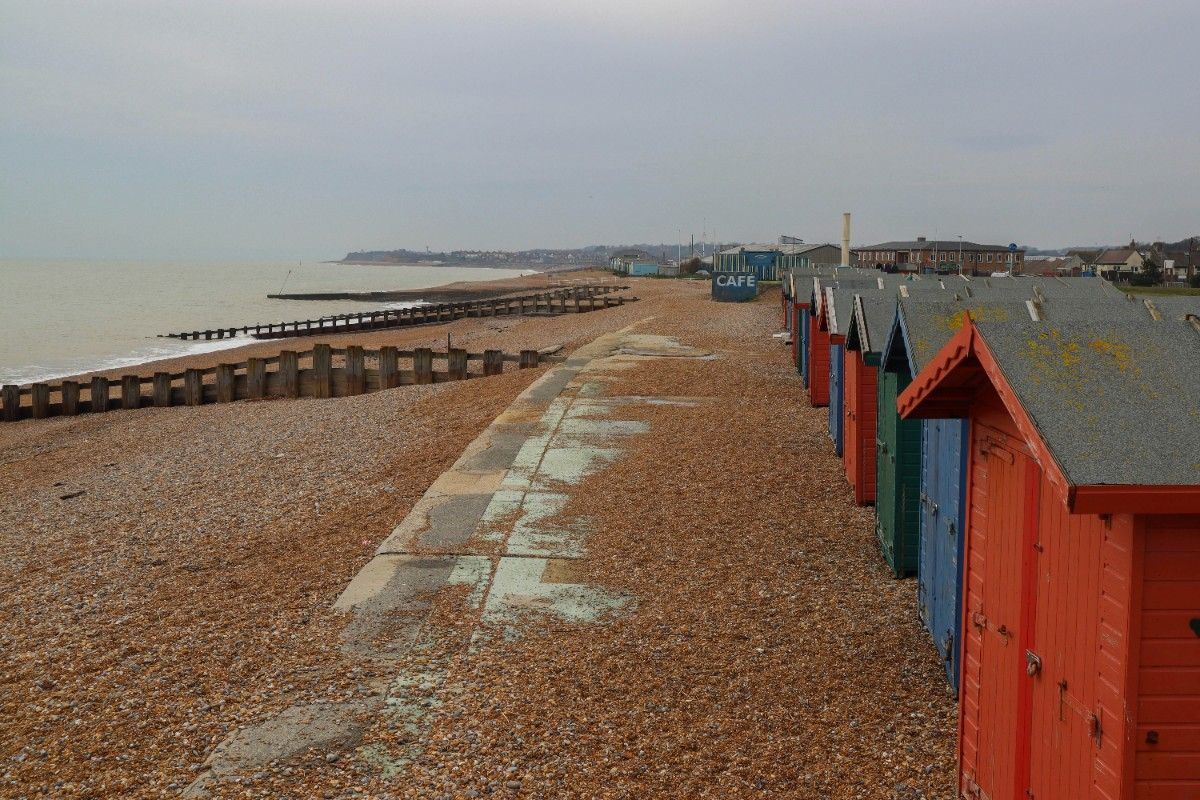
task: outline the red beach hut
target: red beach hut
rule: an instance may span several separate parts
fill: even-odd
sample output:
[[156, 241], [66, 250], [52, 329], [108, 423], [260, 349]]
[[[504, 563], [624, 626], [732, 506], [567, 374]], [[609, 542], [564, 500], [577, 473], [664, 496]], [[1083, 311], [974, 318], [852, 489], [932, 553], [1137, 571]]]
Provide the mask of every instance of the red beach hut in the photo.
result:
[[959, 790], [961, 797], [997, 800], [1181, 800], [1200, 796], [1200, 332], [1187, 321], [1109, 320], [973, 323], [969, 319], [898, 397], [897, 406], [902, 418], [967, 417], [969, 441], [959, 727]]
[[877, 375], [882, 347], [896, 302], [892, 293], [881, 292], [873, 296], [859, 295], [855, 296], [854, 315], [847, 337], [844, 352], [844, 405], [845, 423], [843, 447], [843, 460], [847, 478], [854, 491], [855, 503], [860, 506], [874, 503], [876, 486], [876, 461]]
[[809, 317], [809, 334], [807, 338], [808, 356], [808, 391], [810, 403], [813, 407], [827, 406], [829, 402], [829, 370], [830, 338], [824, 293], [820, 279], [814, 279], [814, 287]]

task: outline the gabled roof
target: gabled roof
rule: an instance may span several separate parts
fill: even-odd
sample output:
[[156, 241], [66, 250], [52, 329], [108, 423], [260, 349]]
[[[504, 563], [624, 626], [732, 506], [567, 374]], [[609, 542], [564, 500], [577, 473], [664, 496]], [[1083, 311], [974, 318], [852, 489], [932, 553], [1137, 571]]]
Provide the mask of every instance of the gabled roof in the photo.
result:
[[903, 418], [966, 417], [980, 387], [992, 384], [1044, 471], [1072, 511], [1080, 513], [1200, 513], [1200, 333], [1190, 322], [1110, 316], [1108, 306], [1090, 315], [1057, 321], [1009, 320], [1001, 322], [973, 321], [969, 318], [922, 369], [898, 400], [898, 410]]
[[1137, 252], [1134, 248], [1111, 248], [1103, 251], [1099, 254], [1094, 263], [1096, 265], [1112, 265], [1125, 264], [1131, 256]]
[[883, 346], [881, 364], [885, 370], [899, 371], [906, 366], [910, 375], [916, 375], [961, 326], [966, 316], [976, 320], [1000, 321], [1030, 318], [1031, 311], [1043, 319], [1055, 321], [1097, 314], [1102, 306], [1104, 316], [1147, 320], [1150, 314], [1139, 304], [1131, 302], [1129, 297], [1106, 281], [1094, 278], [1018, 278], [1008, 277], [963, 279], [953, 276], [942, 279], [948, 290], [942, 296], [918, 293], [900, 299]]
[[849, 329], [853, 315], [854, 299], [856, 293], [864, 291], [879, 290], [881, 282], [885, 287], [887, 283], [882, 273], [876, 273], [871, 278], [859, 277], [839, 280], [823, 287], [825, 296], [821, 306], [826, 318], [826, 324], [831, 335], [840, 335], [845, 336]]
[[848, 349], [868, 353], [878, 353], [883, 350], [898, 301], [916, 296], [928, 300], [953, 298], [953, 294], [940, 280], [908, 280], [901, 277], [900, 281], [887, 281], [881, 290], [860, 292], [855, 298], [852, 320], [847, 335], [846, 344]]

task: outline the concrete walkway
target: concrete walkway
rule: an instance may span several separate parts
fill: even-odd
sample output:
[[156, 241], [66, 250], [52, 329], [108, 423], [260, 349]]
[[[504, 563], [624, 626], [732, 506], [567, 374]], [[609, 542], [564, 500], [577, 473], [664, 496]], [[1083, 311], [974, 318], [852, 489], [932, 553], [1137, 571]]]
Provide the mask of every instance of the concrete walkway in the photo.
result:
[[[573, 486], [621, 458], [625, 441], [646, 431], [645, 423], [622, 418], [622, 410], [641, 405], [695, 405], [703, 399], [605, 395], [605, 375], [650, 359], [708, 359], [714, 356], [666, 337], [637, 334], [634, 326], [596, 339], [536, 381], [472, 443], [455, 464], [433, 484], [338, 598], [335, 607], [351, 617], [343, 635], [346, 650], [382, 666], [386, 679], [376, 680], [367, 698], [296, 706], [264, 723], [239, 730], [216, 748], [185, 796], [202, 797], [221, 782], [233, 780], [310, 750], [354, 750], [356, 758], [386, 779], [407, 767], [418, 756], [434, 705], [427, 699], [443, 683], [449, 659], [488, 647], [489, 635], [516, 636], [521, 615], [541, 614], [572, 622], [598, 623], [636, 608], [637, 598], [578, 581], [574, 564], [587, 555], [587, 519], [560, 520]], [[407, 732], [408, 752], [358, 746], [363, 730], [380, 722]], [[434, 598], [448, 589], [458, 590], [461, 600], [454, 626], [430, 620]], [[410, 657], [414, 652], [428, 654], [414, 670]]]

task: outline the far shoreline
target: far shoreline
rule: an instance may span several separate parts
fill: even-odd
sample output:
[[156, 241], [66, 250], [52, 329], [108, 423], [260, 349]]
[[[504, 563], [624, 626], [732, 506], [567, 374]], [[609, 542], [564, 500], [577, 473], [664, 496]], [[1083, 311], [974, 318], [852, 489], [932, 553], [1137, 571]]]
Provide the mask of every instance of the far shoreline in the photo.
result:
[[[304, 349], [296, 346], [315, 341], [389, 343], [394, 339], [424, 339], [433, 331], [455, 323], [449, 322], [406, 328], [380, 329], [376, 331], [314, 334], [310, 336], [275, 339], [255, 339], [242, 336], [223, 340], [223, 347], [216, 342], [200, 342], [202, 350], [129, 361], [120, 355], [112, 355], [109, 365], [86, 371], [60, 375], [17, 384], [24, 387], [36, 382], [57, 383], [66, 380], [84, 381], [98, 376], [117, 381], [123, 375], [149, 376], [158, 370], [176, 372], [188, 368], [208, 368], [229, 360], [240, 361], [253, 356], [272, 356], [284, 349]], [[552, 286], [563, 270], [552, 272], [533, 271], [529, 274], [509, 276], [487, 280], [457, 281], [423, 289], [399, 290], [390, 294], [411, 296], [393, 298], [389, 301], [460, 302], [473, 299], [491, 299], [522, 291], [538, 290]], [[570, 271], [587, 272], [587, 280], [594, 281], [613, 277], [606, 271], [593, 268], [574, 268]], [[365, 302], [379, 301], [376, 297], [364, 298]]]

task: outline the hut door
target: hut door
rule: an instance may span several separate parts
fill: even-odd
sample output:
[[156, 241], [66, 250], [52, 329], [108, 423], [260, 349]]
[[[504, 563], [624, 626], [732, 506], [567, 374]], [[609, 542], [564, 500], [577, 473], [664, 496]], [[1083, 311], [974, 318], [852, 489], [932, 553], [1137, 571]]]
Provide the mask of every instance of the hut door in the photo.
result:
[[[1030, 651], [1029, 683], [1032, 696], [1032, 734], [1030, 790], [1034, 798], [1091, 796], [1105, 735], [1098, 695], [1098, 682], [1120, 683], [1120, 647], [1113, 644], [1122, 637], [1112, 624], [1097, 624], [1096, 620], [1109, 616], [1119, 618], [1122, 613], [1120, 594], [1099, 588], [1103, 585], [1119, 585], [1127, 579], [1110, 564], [1106, 571], [1102, 561], [1106, 529], [1099, 517], [1068, 515], [1055, 493], [1049, 490], [1041, 503], [1039, 537], [1035, 550], [1037, 565], [1036, 631]], [[1110, 728], [1117, 727], [1116, 720], [1108, 720]]]
[[977, 423], [973, 432], [970, 533], [964, 615], [965, 650], [963, 684], [963, 790], [995, 800], [1024, 798], [1028, 760], [1028, 698], [1025, 672], [1022, 589], [1026, 562], [1023, 551], [1028, 539], [1026, 505], [1030, 461], [1022, 445], [1000, 432]]

